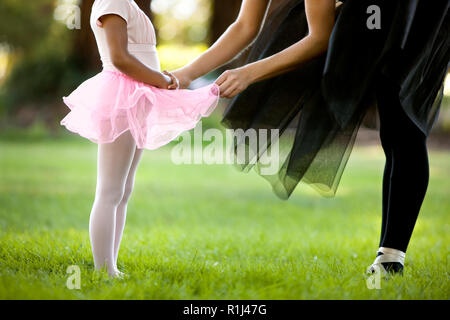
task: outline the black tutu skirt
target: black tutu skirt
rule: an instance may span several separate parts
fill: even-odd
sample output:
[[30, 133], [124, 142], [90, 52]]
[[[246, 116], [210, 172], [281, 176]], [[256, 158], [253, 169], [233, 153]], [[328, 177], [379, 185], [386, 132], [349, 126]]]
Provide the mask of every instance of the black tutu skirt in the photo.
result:
[[[279, 129], [279, 138], [268, 143], [261, 141], [256, 150], [252, 150], [246, 139], [237, 139], [234, 144], [235, 152], [241, 144], [250, 149], [239, 169], [247, 171], [253, 168], [271, 183], [274, 191], [280, 198], [287, 199], [300, 181], [309, 184], [324, 196], [334, 196], [363, 119], [371, 107], [376, 106], [375, 91], [378, 79], [382, 76], [398, 86], [401, 105], [411, 120], [427, 135], [436, 120], [443, 93], [443, 83], [448, 69], [450, 57], [449, 0], [346, 0], [336, 12], [336, 21], [326, 53], [311, 60], [290, 72], [253, 84], [230, 102], [225, 111], [222, 123], [230, 129]], [[309, 33], [303, 0], [287, 0], [269, 16], [262, 31], [253, 45], [246, 63], [253, 62], [272, 55], [299, 41]], [[275, 144], [279, 153], [277, 173], [265, 174], [262, 169], [264, 155], [276, 151]], [[380, 8], [381, 29], [371, 29], [367, 28], [367, 20], [371, 14], [366, 9], [373, 4]]]

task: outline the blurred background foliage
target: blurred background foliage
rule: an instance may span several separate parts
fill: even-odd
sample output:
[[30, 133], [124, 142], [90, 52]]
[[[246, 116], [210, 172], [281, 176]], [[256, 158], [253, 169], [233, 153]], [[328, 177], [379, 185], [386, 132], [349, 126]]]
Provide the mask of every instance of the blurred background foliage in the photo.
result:
[[[89, 25], [89, 15], [94, 0], [0, 0], [0, 135], [7, 129], [16, 128], [22, 129], [31, 127], [37, 123], [39, 128], [49, 129], [51, 134], [57, 134], [60, 130], [59, 122], [68, 111], [62, 103], [61, 97], [70, 93], [83, 81], [101, 70], [101, 65], [94, 38]], [[153, 21], [157, 33], [159, 55], [163, 69], [173, 70], [187, 63], [197, 56], [213, 43], [234, 20], [238, 13], [242, 0], [134, 0]], [[448, 83], [440, 119], [436, 130], [450, 132], [450, 83]], [[78, 9], [80, 28], [73, 28], [76, 18]]]

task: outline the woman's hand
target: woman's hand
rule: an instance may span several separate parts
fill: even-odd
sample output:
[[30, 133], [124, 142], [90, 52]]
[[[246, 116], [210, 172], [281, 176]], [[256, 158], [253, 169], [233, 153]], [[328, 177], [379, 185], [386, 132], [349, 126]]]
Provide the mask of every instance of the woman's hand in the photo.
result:
[[239, 68], [225, 71], [216, 81], [216, 83], [220, 89], [220, 93], [222, 98], [232, 98], [246, 89], [252, 82], [251, 76], [250, 76], [248, 68], [244, 67]]
[[[178, 89], [186, 89], [190, 84], [193, 81], [189, 73], [186, 69], [181, 68], [172, 72], [172, 74], [178, 81]], [[169, 89], [176, 89], [176, 83], [172, 84], [174, 85], [169, 86]]]

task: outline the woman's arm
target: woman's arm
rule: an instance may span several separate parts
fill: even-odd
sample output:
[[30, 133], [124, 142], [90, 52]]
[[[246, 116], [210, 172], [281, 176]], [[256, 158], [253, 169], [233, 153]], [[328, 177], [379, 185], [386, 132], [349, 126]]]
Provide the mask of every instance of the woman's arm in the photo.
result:
[[176, 77], [180, 80], [180, 84], [182, 88], [186, 88], [191, 81], [211, 71], [228, 62], [236, 56], [252, 42], [257, 36], [263, 22], [270, 0], [244, 0], [241, 7], [239, 15], [236, 21], [230, 25], [223, 35], [206, 51], [196, 59], [188, 65], [173, 72]]
[[252, 83], [276, 76], [294, 69], [299, 65], [321, 54], [327, 50], [329, 39], [334, 25], [335, 13], [335, 0], [305, 0], [306, 15], [308, 20], [309, 34], [301, 40], [280, 52], [269, 57], [236, 69], [224, 72], [215, 82], [220, 86], [221, 97], [231, 98], [244, 90]]
[[109, 14], [101, 17], [101, 22], [105, 32], [112, 62], [116, 68], [125, 74], [138, 81], [146, 83], [150, 85], [165, 89], [168, 89], [169, 85], [173, 84], [173, 78], [160, 72], [149, 68], [128, 52], [128, 43], [127, 24], [125, 20], [117, 15]]

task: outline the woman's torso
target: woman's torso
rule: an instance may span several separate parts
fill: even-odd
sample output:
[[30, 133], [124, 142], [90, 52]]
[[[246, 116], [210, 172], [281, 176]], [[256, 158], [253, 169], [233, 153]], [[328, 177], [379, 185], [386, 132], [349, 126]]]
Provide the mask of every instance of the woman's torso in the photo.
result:
[[121, 11], [127, 11], [123, 13], [127, 15], [128, 51], [140, 61], [149, 67], [156, 70], [160, 70], [160, 64], [156, 49], [156, 37], [154, 28], [148, 16], [143, 12], [133, 0], [96, 0], [93, 5], [90, 18], [90, 25], [95, 37], [104, 70], [120, 71], [113, 65], [110, 56], [106, 36], [104, 29], [97, 25], [97, 19], [102, 15], [108, 13], [103, 11], [101, 2], [110, 1], [121, 1], [120, 5]]

